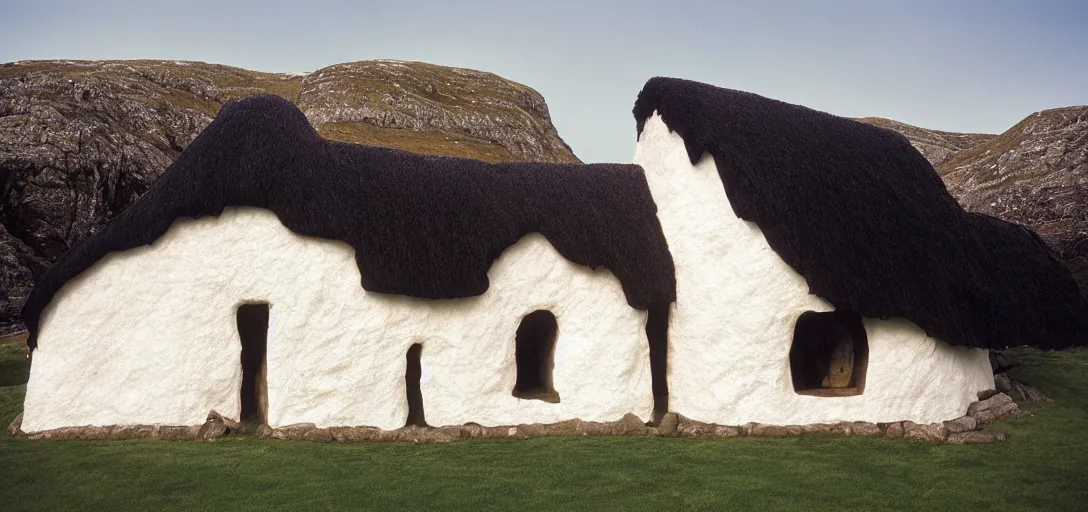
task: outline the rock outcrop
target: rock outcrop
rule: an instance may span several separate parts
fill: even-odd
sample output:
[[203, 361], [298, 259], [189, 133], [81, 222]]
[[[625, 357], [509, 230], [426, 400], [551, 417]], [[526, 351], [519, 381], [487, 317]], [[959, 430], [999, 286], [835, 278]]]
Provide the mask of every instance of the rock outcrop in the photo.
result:
[[578, 162], [552, 125], [544, 98], [532, 89], [488, 73], [419, 63], [372, 61], [334, 65], [311, 73], [272, 74], [197, 62], [153, 61], [33, 61], [0, 65], [0, 334], [18, 328], [19, 311], [36, 278], [57, 258], [115, 216], [142, 194], [211, 120], [225, 101], [258, 93], [274, 93], [296, 102], [321, 134], [330, 139], [394, 147], [422, 153], [470, 157], [490, 161]]

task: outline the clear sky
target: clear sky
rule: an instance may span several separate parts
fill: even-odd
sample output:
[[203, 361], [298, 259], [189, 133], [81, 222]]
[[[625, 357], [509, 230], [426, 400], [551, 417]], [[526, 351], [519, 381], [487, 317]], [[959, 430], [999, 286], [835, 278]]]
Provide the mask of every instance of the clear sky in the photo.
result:
[[306, 71], [341, 62], [379, 58], [414, 60], [489, 71], [530, 86], [543, 93], [560, 134], [583, 160], [626, 162], [633, 156], [635, 125], [629, 111], [645, 79], [658, 75], [680, 77], [748, 91], [845, 116], [882, 116], [925, 127], [953, 131], [1001, 132], [1035, 110], [1088, 103], [1088, 1], [925, 0], [767, 0], [755, 2], [656, 0], [592, 1], [545, 0], [371, 1], [272, 0], [253, 4], [200, 0], [176, 1], [3, 0], [0, 4], [0, 62], [28, 59], [177, 59], [206, 61], [271, 72]]

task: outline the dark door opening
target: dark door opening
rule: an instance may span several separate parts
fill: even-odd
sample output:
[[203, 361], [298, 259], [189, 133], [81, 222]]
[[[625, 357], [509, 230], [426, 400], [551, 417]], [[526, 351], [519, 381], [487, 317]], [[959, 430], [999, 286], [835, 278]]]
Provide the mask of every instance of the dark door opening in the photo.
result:
[[798, 394], [829, 397], [861, 395], [864, 390], [868, 356], [867, 337], [860, 316], [854, 313], [843, 311], [821, 313], [807, 311], [797, 319], [789, 359], [794, 389]]
[[555, 316], [548, 310], [538, 310], [524, 316], [515, 335], [515, 357], [517, 378], [512, 395], [524, 399], [533, 399], [553, 403], [560, 403], [560, 396], [553, 386], [552, 377], [554, 365], [554, 353], [557, 334], [557, 322]]
[[407, 352], [406, 359], [407, 363], [405, 377], [405, 382], [408, 407], [408, 413], [405, 426], [416, 426], [423, 427], [427, 426], [424, 410], [420, 383], [422, 375], [421, 357], [422, 345], [418, 343], [412, 345]]
[[652, 391], [654, 403], [652, 425], [659, 425], [662, 419], [669, 411], [669, 395], [667, 381], [668, 329], [670, 309], [670, 304], [658, 305], [649, 308], [645, 330], [649, 346]]
[[267, 423], [267, 396], [266, 373], [267, 334], [269, 317], [269, 304], [265, 303], [241, 304], [236, 311], [237, 327], [242, 348], [241, 353], [242, 378], [241, 395], [241, 408], [239, 419], [243, 421], [256, 421], [262, 424]]

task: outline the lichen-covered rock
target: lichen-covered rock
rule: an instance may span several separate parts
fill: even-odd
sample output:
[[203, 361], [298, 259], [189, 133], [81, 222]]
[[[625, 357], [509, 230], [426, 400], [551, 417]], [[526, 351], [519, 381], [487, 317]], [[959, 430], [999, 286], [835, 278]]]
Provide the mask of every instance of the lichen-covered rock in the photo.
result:
[[895, 422], [886, 425], [885, 430], [885, 436], [889, 438], [902, 438], [904, 435], [904, 426], [902, 422]]
[[626, 413], [617, 424], [619, 428], [615, 435], [647, 435], [647, 428], [644, 422], [637, 416], [631, 413]]
[[974, 416], [983, 411], [1000, 408], [1005, 405], [1012, 402], [1012, 399], [1007, 395], [1003, 393], [999, 393], [991, 397], [971, 404], [970, 404], [967, 411], [967, 415]]
[[1052, 401], [1036, 389], [1021, 383], [1013, 381], [1011, 384], [1011, 388], [1008, 394], [1015, 402], [1022, 403], [1038, 403]]
[[300, 439], [307, 433], [317, 428], [315, 424], [311, 423], [298, 423], [272, 429], [272, 437], [276, 439]]
[[211, 442], [228, 433], [228, 427], [220, 420], [210, 418], [202, 425], [198, 433], [198, 437], [202, 440]]
[[188, 441], [195, 440], [199, 436], [202, 425], [195, 426], [164, 426], [160, 428], [159, 433], [160, 438], [164, 440], [177, 441]]
[[951, 433], [958, 433], [972, 431], [976, 430], [978, 425], [976, 419], [971, 416], [964, 416], [953, 420], [944, 422], [945, 428]]
[[679, 417], [676, 413], [669, 412], [663, 416], [657, 428], [658, 435], [666, 437], [673, 437], [678, 435]]
[[996, 390], [1001, 393], [1009, 393], [1012, 389], [1012, 381], [1005, 373], [994, 374], [994, 378], [995, 386]]
[[744, 426], [747, 436], [764, 437], [786, 437], [790, 436], [790, 432], [788, 426], [768, 425], [757, 423], [749, 423]]
[[8, 434], [12, 436], [16, 436], [20, 434], [21, 430], [22, 418], [23, 414], [19, 413], [13, 420], [9, 425], [7, 429]]
[[942, 442], [948, 436], [948, 432], [943, 425], [934, 423], [932, 424], [919, 424], [909, 421], [902, 422], [905, 438], [917, 441], [930, 442]]
[[1011, 397], [1003, 393], [1000, 393], [985, 400], [973, 403], [968, 408], [967, 415], [973, 417], [976, 421], [978, 425], [984, 425], [1005, 417], [1019, 415], [1020, 411], [1018, 405], [1013, 401]]
[[972, 431], [968, 432], [951, 433], [945, 441], [951, 444], [986, 444], [1000, 442], [1004, 442], [1007, 437], [1005, 433], [1001, 432], [987, 432]]
[[876, 437], [884, 435], [884, 432], [877, 424], [865, 422], [854, 422], [850, 424], [850, 435], [861, 437]]
[[677, 432], [682, 437], [736, 437], [746, 435], [743, 427], [730, 426], [711, 424], [697, 421], [678, 415], [678, 423]]

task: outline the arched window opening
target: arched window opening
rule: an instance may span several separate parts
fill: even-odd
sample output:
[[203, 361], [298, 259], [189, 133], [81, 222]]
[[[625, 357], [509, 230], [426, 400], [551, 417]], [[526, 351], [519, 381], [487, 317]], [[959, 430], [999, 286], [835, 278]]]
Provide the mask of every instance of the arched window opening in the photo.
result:
[[840, 311], [821, 313], [806, 311], [797, 320], [789, 356], [791, 375], [795, 392], [805, 395], [827, 397], [857, 396], [863, 394], [868, 358], [868, 345], [866, 333], [860, 316], [850, 312]]
[[517, 370], [517, 379], [512, 395], [519, 398], [539, 400], [552, 403], [560, 403], [559, 393], [553, 388], [552, 375], [554, 364], [554, 353], [557, 334], [557, 318], [548, 310], [537, 310], [525, 316], [522, 320], [515, 337], [515, 358]]

